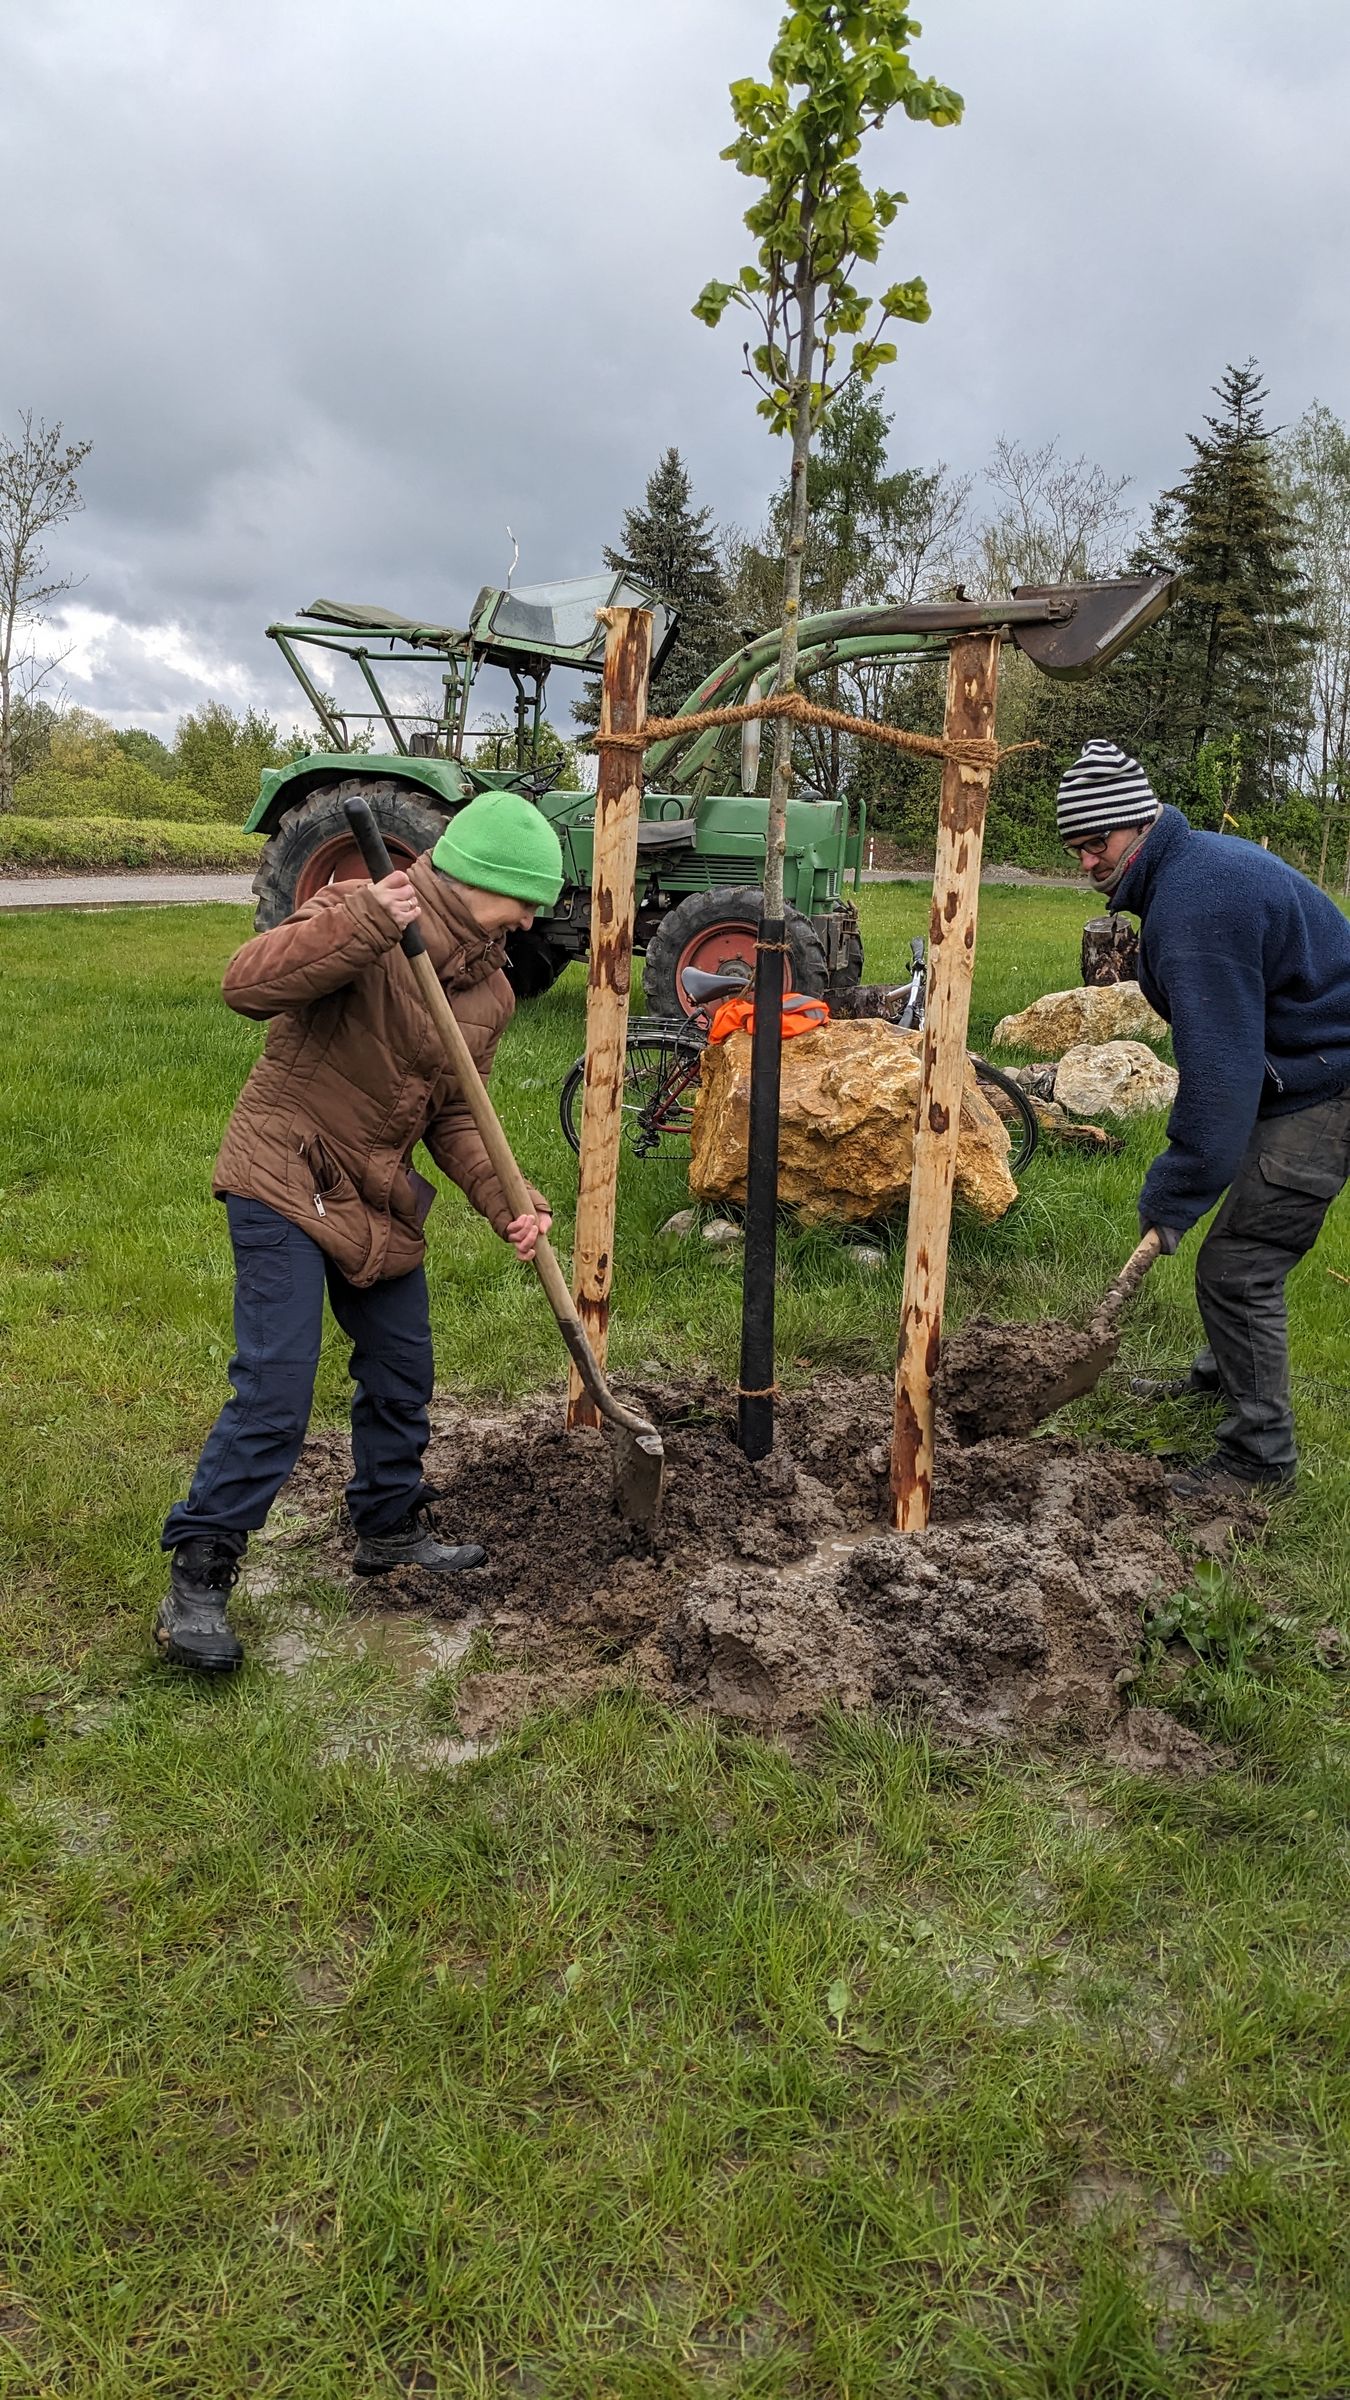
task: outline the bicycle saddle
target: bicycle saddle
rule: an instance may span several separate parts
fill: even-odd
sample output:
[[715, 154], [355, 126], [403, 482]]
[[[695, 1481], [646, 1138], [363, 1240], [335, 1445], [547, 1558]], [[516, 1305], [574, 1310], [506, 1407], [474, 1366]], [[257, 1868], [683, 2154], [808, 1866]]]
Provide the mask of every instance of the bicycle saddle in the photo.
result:
[[681, 975], [681, 981], [687, 994], [697, 1003], [728, 996], [747, 989], [752, 979], [744, 970], [738, 968], [719, 974], [711, 974], [692, 968], [684, 968]]

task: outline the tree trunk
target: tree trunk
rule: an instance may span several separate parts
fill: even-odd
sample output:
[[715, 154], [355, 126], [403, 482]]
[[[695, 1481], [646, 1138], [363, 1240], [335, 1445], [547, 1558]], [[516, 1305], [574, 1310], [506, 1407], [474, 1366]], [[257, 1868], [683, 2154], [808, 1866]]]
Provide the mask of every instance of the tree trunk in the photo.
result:
[[[801, 325], [793, 415], [789, 524], [784, 563], [782, 633], [775, 692], [795, 689], [801, 590], [808, 514], [808, 466], [811, 432], [811, 395], [816, 344], [816, 290], [807, 255], [810, 244], [810, 211], [802, 208], [803, 256], [798, 268], [795, 290]], [[787, 809], [792, 787], [793, 726], [789, 718], [776, 719], [766, 842], [763, 915], [770, 920], [781, 920], [784, 910], [784, 863]]]
[[12, 813], [15, 804], [11, 688], [9, 672], [4, 668], [0, 673], [0, 813]]
[[[939, 824], [930, 925], [930, 970], [907, 1226], [904, 1291], [896, 1379], [891, 1471], [892, 1523], [898, 1531], [923, 1530], [929, 1523], [934, 1467], [934, 1385], [940, 1350], [952, 1207], [966, 1063], [965, 1052], [975, 952], [980, 869], [991, 769], [964, 765], [949, 758], [943, 762]], [[948, 738], [988, 737], [994, 733], [1000, 641], [996, 633], [955, 638], [951, 643], [944, 730]]]
[[[652, 615], [643, 609], [617, 608], [609, 610], [598, 738], [599, 762], [595, 813], [585, 1066], [579, 1169], [579, 1188], [573, 1251], [573, 1289], [579, 1318], [602, 1370], [606, 1360], [633, 937], [637, 840], [642, 791], [642, 754], [633, 748], [608, 746], [605, 734], [635, 732], [645, 717], [652, 644]], [[569, 1381], [566, 1421], [568, 1428], [599, 1426], [600, 1415], [573, 1366]]]

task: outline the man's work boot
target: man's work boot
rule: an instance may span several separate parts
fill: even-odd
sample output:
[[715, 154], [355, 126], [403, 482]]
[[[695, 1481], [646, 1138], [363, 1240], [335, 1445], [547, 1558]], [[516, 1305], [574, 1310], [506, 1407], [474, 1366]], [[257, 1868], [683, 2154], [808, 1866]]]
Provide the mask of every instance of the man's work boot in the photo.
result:
[[234, 1670], [243, 1662], [243, 1648], [226, 1619], [227, 1597], [239, 1573], [239, 1554], [228, 1542], [206, 1535], [179, 1543], [172, 1553], [169, 1591], [159, 1610], [153, 1634], [161, 1655], [172, 1663], [205, 1672]]
[[1132, 1397], [1148, 1402], [1174, 1401], [1187, 1398], [1213, 1400], [1221, 1397], [1221, 1387], [1216, 1377], [1212, 1380], [1198, 1374], [1192, 1369], [1170, 1376], [1133, 1375], [1128, 1380], [1128, 1389]]
[[1292, 1489], [1295, 1479], [1294, 1469], [1264, 1468], [1233, 1461], [1217, 1451], [1208, 1457], [1167, 1474], [1165, 1480], [1169, 1494], [1184, 1502], [1212, 1499], [1218, 1507], [1238, 1497], [1249, 1497], [1255, 1494], [1272, 1496]]
[[424, 1504], [410, 1509], [404, 1517], [381, 1534], [360, 1534], [353, 1560], [353, 1572], [365, 1576], [381, 1574], [398, 1568], [415, 1567], [437, 1574], [451, 1575], [484, 1565], [488, 1552], [477, 1543], [449, 1545], [436, 1538]]

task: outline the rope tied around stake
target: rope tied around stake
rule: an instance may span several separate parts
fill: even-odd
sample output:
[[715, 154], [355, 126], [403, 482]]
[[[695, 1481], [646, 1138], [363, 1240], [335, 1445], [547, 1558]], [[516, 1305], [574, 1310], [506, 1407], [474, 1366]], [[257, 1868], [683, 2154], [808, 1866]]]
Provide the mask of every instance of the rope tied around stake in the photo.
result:
[[757, 718], [787, 717], [800, 724], [819, 726], [868, 739], [915, 755], [946, 760], [991, 774], [1006, 757], [1042, 747], [1037, 741], [1002, 745], [993, 737], [949, 737], [919, 733], [859, 717], [810, 701], [796, 687], [751, 701], [668, 718], [648, 718], [641, 727], [631, 731], [599, 731], [593, 738], [595, 746], [640, 752], [661, 741], [695, 735], [711, 729], [742, 725]]

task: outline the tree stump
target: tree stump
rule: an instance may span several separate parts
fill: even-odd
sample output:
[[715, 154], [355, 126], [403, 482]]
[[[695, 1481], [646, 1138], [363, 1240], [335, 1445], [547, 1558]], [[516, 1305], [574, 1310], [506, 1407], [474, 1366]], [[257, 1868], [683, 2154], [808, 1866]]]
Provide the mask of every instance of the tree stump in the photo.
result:
[[1089, 919], [1083, 930], [1081, 949], [1081, 980], [1085, 987], [1104, 986], [1137, 980], [1139, 938], [1137, 930], [1126, 920], [1116, 915]]

